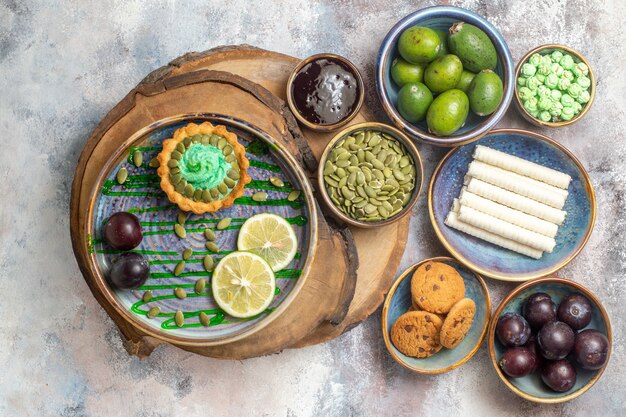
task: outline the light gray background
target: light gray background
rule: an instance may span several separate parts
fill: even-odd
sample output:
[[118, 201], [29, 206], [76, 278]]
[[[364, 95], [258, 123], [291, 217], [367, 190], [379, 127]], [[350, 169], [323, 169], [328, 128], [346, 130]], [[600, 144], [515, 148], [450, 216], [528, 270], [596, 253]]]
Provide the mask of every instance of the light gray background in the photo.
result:
[[[390, 0], [338, 2], [326, 1], [252, 2], [241, 0], [202, 3], [167, 1], [42, 1], [0, 0], [0, 295], [0, 415], [5, 416], [276, 416], [431, 416], [626, 415], [625, 306], [626, 238], [624, 108], [625, 4], [621, 1], [564, 0], [514, 1], [452, 1], [486, 16], [506, 37], [515, 60], [540, 43], [565, 43], [582, 52], [591, 62], [599, 78], [596, 102], [582, 123], [559, 130], [539, 130], [523, 121], [512, 106], [500, 127], [524, 127], [550, 135], [569, 147], [588, 169], [597, 192], [598, 216], [595, 232], [583, 253], [558, 275], [576, 279], [596, 292], [611, 315], [615, 346], [609, 367], [600, 381], [587, 394], [565, 405], [541, 406], [520, 399], [506, 389], [493, 371], [485, 346], [463, 367], [444, 375], [428, 377], [410, 374], [391, 360], [382, 341], [378, 313], [356, 329], [330, 343], [243, 362], [213, 360], [164, 346], [143, 362], [126, 354], [115, 326], [93, 298], [78, 269], [71, 248], [68, 220], [69, 190], [76, 162], [88, 135], [102, 117], [149, 72], [188, 51], [198, 51], [225, 44], [247, 43], [301, 57], [320, 52], [334, 52], [347, 56], [361, 67], [368, 80], [368, 102], [385, 121], [375, 94], [372, 75], [379, 43], [393, 24], [407, 14], [435, 2]], [[407, 248], [401, 268], [429, 256], [445, 254], [429, 225], [424, 197], [413, 213]], [[421, 145], [428, 177], [444, 151]], [[514, 285], [488, 281], [495, 307]]]

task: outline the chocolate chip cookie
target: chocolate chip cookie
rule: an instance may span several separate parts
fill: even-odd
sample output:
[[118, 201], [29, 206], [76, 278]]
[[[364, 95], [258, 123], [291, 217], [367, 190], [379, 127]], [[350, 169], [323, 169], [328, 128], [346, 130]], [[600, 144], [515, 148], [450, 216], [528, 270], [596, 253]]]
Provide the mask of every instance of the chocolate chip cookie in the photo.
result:
[[463, 279], [457, 271], [452, 267], [444, 263], [428, 261], [418, 267], [412, 276], [411, 287], [412, 298], [416, 305], [423, 310], [434, 313], [448, 313], [454, 304], [463, 298], [465, 293], [465, 287]]
[[452, 307], [443, 323], [440, 334], [440, 343], [445, 347], [451, 349], [455, 347], [461, 342], [468, 332], [472, 325], [476, 310], [476, 306], [474, 301], [468, 298], [463, 298]]
[[391, 341], [396, 348], [405, 355], [420, 358], [430, 357], [441, 349], [440, 338], [440, 332], [443, 322], [439, 317], [434, 314], [424, 311], [410, 311], [400, 316], [393, 325], [391, 331]]

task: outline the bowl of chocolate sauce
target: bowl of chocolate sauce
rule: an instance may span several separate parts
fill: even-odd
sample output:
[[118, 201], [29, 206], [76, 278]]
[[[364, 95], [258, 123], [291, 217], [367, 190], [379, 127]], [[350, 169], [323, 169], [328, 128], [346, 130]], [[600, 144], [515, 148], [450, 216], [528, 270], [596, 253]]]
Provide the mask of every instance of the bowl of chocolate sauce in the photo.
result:
[[362, 77], [356, 66], [344, 57], [333, 54], [324, 53], [311, 56], [303, 60], [295, 67], [288, 80], [287, 87], [287, 98], [290, 109], [299, 122], [309, 128], [319, 131], [328, 131], [336, 129], [346, 124], [357, 115], [362, 105], [364, 97], [364, 87]]

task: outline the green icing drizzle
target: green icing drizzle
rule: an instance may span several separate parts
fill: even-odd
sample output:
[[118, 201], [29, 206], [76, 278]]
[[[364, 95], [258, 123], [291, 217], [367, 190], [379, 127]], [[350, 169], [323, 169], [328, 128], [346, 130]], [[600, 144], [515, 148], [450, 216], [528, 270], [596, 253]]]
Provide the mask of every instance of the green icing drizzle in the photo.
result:
[[227, 173], [232, 167], [225, 159], [224, 155], [220, 149], [212, 145], [208, 144], [194, 143], [183, 153], [181, 158], [178, 163], [181, 176], [190, 184], [194, 186], [194, 188], [209, 189], [216, 187], [223, 181]]

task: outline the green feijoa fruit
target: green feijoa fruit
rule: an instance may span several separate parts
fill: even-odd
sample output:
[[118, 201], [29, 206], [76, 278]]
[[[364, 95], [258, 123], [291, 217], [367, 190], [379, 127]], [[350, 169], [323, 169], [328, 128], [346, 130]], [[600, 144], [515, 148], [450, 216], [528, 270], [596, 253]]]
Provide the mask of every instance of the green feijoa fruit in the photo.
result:
[[457, 22], [449, 28], [448, 45], [451, 53], [457, 55], [461, 61], [464, 69], [476, 73], [485, 69], [495, 69], [497, 62], [497, 53], [495, 47], [487, 34], [477, 27], [464, 22]]
[[206, 327], [210, 326], [210, 319], [208, 315], [204, 312], [200, 312], [199, 316], [199, 320], [202, 325]]
[[230, 226], [232, 219], [229, 217], [224, 217], [226, 218], [222, 218], [217, 224], [216, 228], [219, 230], [223, 230]]
[[175, 314], [175, 322], [177, 326], [178, 327], [182, 327], [184, 324], [184, 316], [182, 312], [183, 311], [177, 310]]
[[213, 258], [209, 255], [205, 255], [203, 259], [203, 263], [204, 269], [208, 272], [212, 271], [214, 267], [214, 262]]
[[126, 168], [123, 167], [119, 169], [116, 175], [116, 179], [119, 185], [120, 184], [121, 185], [125, 183], [128, 177], [128, 173], [126, 169]]
[[197, 280], [194, 286], [194, 291], [196, 294], [200, 294], [203, 293], [206, 287], [206, 280], [202, 278], [201, 278]]
[[148, 319], [149, 318], [154, 318], [159, 315], [161, 311], [160, 307], [151, 307], [147, 314]]
[[219, 247], [214, 242], [210, 241], [206, 243], [205, 246], [207, 249], [208, 250], [215, 253], [219, 252]]
[[179, 276], [182, 274], [185, 268], [185, 261], [179, 261], [175, 267], [173, 272], [174, 276], [178, 277]]
[[186, 231], [185, 229], [181, 224], [177, 223], [174, 226], [174, 230], [176, 235], [180, 238], [182, 239], [186, 238]]
[[463, 70], [463, 67], [461, 61], [456, 55], [449, 54], [436, 59], [427, 66], [424, 75], [424, 84], [434, 93], [440, 93], [455, 88], [459, 81]]
[[391, 65], [390, 73], [393, 80], [397, 85], [401, 87], [409, 83], [416, 82], [423, 82], [423, 79], [425, 64], [412, 64], [401, 57], [394, 59]]
[[467, 95], [460, 90], [452, 89], [445, 92], [437, 96], [429, 108], [427, 114], [427, 122], [430, 132], [440, 136], [450, 135], [457, 131], [465, 123], [469, 110], [469, 101]]
[[137, 150], [133, 153], [133, 164], [138, 167], [142, 167], [141, 166], [143, 163], [143, 155], [141, 151]]
[[[397, 103], [398, 111], [405, 120], [410, 123], [416, 123], [424, 119], [429, 107], [433, 101], [433, 97], [432, 94], [426, 85], [422, 83], [409, 83], [402, 87], [398, 94]], [[373, 156], [373, 154], [366, 150], [366, 159], [369, 163], [368, 154]]]
[[410, 63], [417, 64], [427, 63], [435, 59], [441, 48], [441, 42], [439, 37], [435, 31], [427, 27], [419, 26], [414, 26], [405, 30], [400, 36], [398, 40], [398, 49], [401, 56]]
[[299, 190], [294, 190], [288, 195], [287, 200], [290, 201], [294, 201], [298, 199], [301, 193]]
[[503, 85], [499, 76], [494, 72], [490, 70], [483, 70], [475, 76], [468, 90], [468, 96], [470, 108], [473, 112], [480, 116], [485, 116], [491, 114], [498, 108], [503, 96]]
[[183, 252], [182, 254], [182, 258], [183, 260], [187, 260], [192, 256], [193, 252], [194, 251], [190, 248], [186, 248]]
[[446, 30], [433, 29], [438, 36], [441, 42], [439, 51], [437, 55], [437, 58], [449, 54], [449, 49], [447, 45], [447, 41], [448, 31]]
[[181, 288], [175, 288], [174, 290], [174, 294], [177, 298], [182, 299], [186, 298], [187, 296], [187, 294], [185, 290]]
[[466, 93], [467, 95], [469, 87], [476, 74], [466, 70], [463, 70], [460, 79], [455, 88], [460, 90]]
[[204, 231], [205, 236], [207, 240], [212, 241], [214, 241], [216, 238], [215, 232], [211, 229], [210, 228], [206, 228]]
[[152, 290], [149, 290], [145, 292], [142, 297], [143, 302], [146, 303], [150, 301], [153, 297], [153, 293]]

